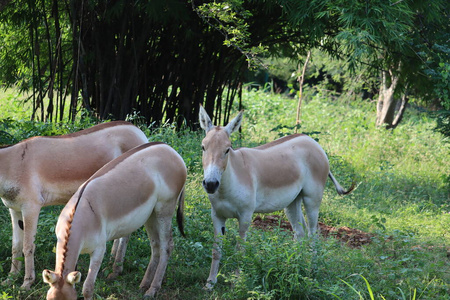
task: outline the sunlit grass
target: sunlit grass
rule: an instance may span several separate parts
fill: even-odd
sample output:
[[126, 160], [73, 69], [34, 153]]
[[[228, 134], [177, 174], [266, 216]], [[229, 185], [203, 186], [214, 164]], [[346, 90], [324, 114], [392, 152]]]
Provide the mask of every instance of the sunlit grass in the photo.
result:
[[[393, 131], [375, 128], [375, 102], [349, 102], [344, 99], [333, 100], [312, 90], [306, 90], [300, 130], [316, 138], [328, 154], [332, 171], [343, 186], [348, 187], [355, 179], [359, 187], [351, 194], [344, 197], [338, 196], [332, 185], [328, 182], [320, 212], [320, 221], [335, 227], [346, 226], [366, 231], [374, 235], [372, 243], [357, 249], [349, 248], [333, 238], [297, 243], [291, 233], [279, 230], [267, 231], [250, 228], [247, 242], [243, 243], [244, 251], [236, 252], [237, 220], [228, 220], [224, 247], [224, 253], [218, 283], [212, 293], [202, 290], [209, 271], [213, 234], [209, 201], [201, 186], [202, 173], [200, 143], [204, 133], [184, 129], [177, 131], [170, 123], [157, 129], [143, 128], [151, 141], [164, 141], [176, 149], [184, 157], [189, 173], [186, 188], [186, 238], [182, 238], [174, 228], [175, 246], [158, 299], [334, 299], [371, 299], [367, 281], [376, 299], [449, 299], [450, 267], [448, 257], [450, 234], [450, 148], [433, 129], [435, 121], [428, 115], [410, 108], [401, 125]], [[278, 95], [244, 90], [242, 101], [245, 109], [241, 134], [233, 137], [235, 146], [252, 146], [271, 141], [280, 136], [293, 133], [297, 100]], [[145, 233], [142, 229], [133, 234], [127, 253], [125, 273], [111, 284], [100, 275], [96, 283], [96, 299], [140, 299], [143, 295], [137, 290], [150, 256], [150, 248]], [[17, 285], [5, 287], [5, 292], [16, 299], [44, 299], [47, 288], [39, 276], [40, 270], [54, 267], [54, 255], [51, 250], [56, 242], [54, 224], [60, 208], [45, 208], [41, 215], [37, 239], [36, 265], [38, 280], [29, 293], [18, 290], [23, 274], [17, 280]], [[36, 124], [20, 121], [0, 129], [9, 133], [17, 140], [32, 134], [70, 131], [89, 124], [76, 124], [72, 127], [62, 125], [56, 129], [47, 124]], [[4, 206], [0, 211], [0, 239], [5, 247], [0, 248], [0, 281], [6, 278], [10, 263], [11, 227], [7, 210]], [[87, 270], [88, 256], [82, 256], [79, 265], [84, 275]], [[9, 118], [1, 100], [0, 119]], [[131, 120], [139, 124], [139, 116], [130, 116]], [[240, 268], [240, 276], [235, 276], [236, 268]]]
[[6, 89], [0, 88], [0, 119], [8, 118], [12, 118], [17, 120], [21, 120], [30, 119], [31, 115], [31, 111], [30, 110], [31, 106], [29, 103], [25, 103], [26, 95], [22, 95], [18, 93], [16, 89]]

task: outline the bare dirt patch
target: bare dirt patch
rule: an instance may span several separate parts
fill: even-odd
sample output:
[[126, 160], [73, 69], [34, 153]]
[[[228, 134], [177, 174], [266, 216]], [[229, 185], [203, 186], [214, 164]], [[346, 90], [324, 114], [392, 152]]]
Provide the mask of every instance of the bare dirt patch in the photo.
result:
[[[329, 226], [323, 223], [319, 222], [319, 226], [320, 232], [323, 237], [328, 238], [332, 237], [337, 239], [348, 246], [352, 248], [358, 248], [364, 245], [371, 243], [373, 234], [367, 233], [357, 229], [346, 227], [346, 226], [337, 228], [335, 227]], [[274, 228], [280, 228], [283, 230], [292, 231], [292, 227], [289, 221], [285, 220], [278, 215], [265, 215], [261, 216], [259, 215], [254, 218], [251, 226], [264, 230], [270, 230]]]

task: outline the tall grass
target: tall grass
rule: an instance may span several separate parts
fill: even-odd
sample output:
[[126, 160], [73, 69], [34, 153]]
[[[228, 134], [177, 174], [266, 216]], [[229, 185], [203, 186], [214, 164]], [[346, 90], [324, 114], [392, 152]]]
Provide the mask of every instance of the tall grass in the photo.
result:
[[[338, 196], [331, 184], [327, 185], [320, 213], [320, 221], [333, 226], [348, 226], [375, 234], [372, 243], [357, 249], [350, 248], [334, 238], [307, 240], [300, 244], [293, 240], [292, 234], [278, 229], [267, 231], [251, 228], [246, 242], [242, 243], [243, 251], [236, 251], [237, 227], [235, 219], [227, 221], [227, 233], [223, 242], [223, 256], [218, 283], [211, 293], [202, 289], [209, 272], [213, 234], [209, 201], [201, 186], [202, 173], [200, 144], [203, 134], [186, 128], [178, 131], [170, 124], [154, 129], [145, 128], [137, 115], [129, 117], [137, 124], [141, 124], [150, 139], [167, 142], [183, 156], [189, 171], [186, 198], [186, 226], [187, 238], [182, 238], [174, 228], [175, 246], [158, 299], [404, 299], [449, 299], [450, 287], [449, 243], [450, 217], [449, 184], [450, 172], [449, 145], [442, 142], [441, 136], [433, 132], [434, 120], [425, 113], [410, 109], [400, 127], [389, 131], [375, 127], [375, 104], [367, 102], [351, 102], [308, 90], [306, 94], [307, 100], [303, 108], [301, 130], [319, 141], [328, 154], [332, 170], [342, 185], [347, 187], [356, 179], [359, 187], [351, 194], [345, 197]], [[243, 97], [245, 113], [241, 133], [234, 136], [234, 146], [254, 146], [294, 132], [296, 102], [294, 99], [268, 93], [245, 91]], [[113, 282], [107, 282], [101, 274], [95, 286], [96, 299], [140, 299], [142, 295], [138, 288], [150, 256], [150, 247], [145, 233], [142, 228], [133, 234], [128, 248], [123, 275]], [[0, 287], [0, 298], [12, 297], [16, 299], [44, 299], [47, 288], [38, 275], [43, 268], [53, 268], [55, 256], [52, 250], [56, 242], [54, 228], [61, 207], [49, 207], [42, 211], [38, 230], [36, 256], [37, 282], [29, 292], [19, 290], [23, 274], [17, 279], [16, 285]], [[6, 122], [0, 122], [0, 132], [7, 132], [13, 142], [41, 132], [53, 134], [73, 131], [90, 124], [81, 124], [56, 126], [43, 123], [17, 122], [13, 115], [3, 116], [11, 118]], [[11, 227], [7, 209], [3, 206], [0, 210], [0, 240], [4, 246], [0, 248], [0, 280], [6, 279], [10, 264]], [[81, 256], [78, 267], [85, 277], [88, 268], [88, 256]], [[104, 264], [107, 273], [110, 267], [106, 258]], [[36, 131], [26, 130], [30, 126]]]

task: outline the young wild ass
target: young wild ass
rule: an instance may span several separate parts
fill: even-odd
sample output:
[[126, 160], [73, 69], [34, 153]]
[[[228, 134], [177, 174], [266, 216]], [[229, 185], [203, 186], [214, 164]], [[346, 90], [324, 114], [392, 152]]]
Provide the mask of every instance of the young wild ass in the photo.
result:
[[[230, 140], [230, 135], [240, 127], [243, 114], [242, 110], [226, 127], [214, 126], [204, 108], [201, 105], [199, 116], [201, 127], [205, 130], [206, 135], [202, 142], [204, 178], [203, 186], [207, 193], [211, 204], [211, 212], [216, 242], [213, 247], [211, 269], [207, 281], [206, 288], [211, 289], [217, 281], [217, 277], [221, 255], [220, 249], [217, 244], [225, 231], [225, 221], [229, 218], [237, 218], [239, 223], [239, 235], [244, 241], [254, 212], [265, 213], [284, 210], [293, 228], [295, 236], [298, 240], [305, 235], [304, 228], [308, 228], [309, 236], [314, 235], [317, 227], [319, 208], [322, 198], [327, 176], [331, 178], [339, 194], [348, 194], [353, 190], [354, 186], [345, 191], [330, 172], [328, 159], [324, 151], [315, 140], [305, 135], [297, 134], [284, 137], [267, 144], [254, 148], [233, 149]], [[301, 208], [302, 202], [305, 208], [309, 226], [307, 227]]]
[[183, 227], [184, 189], [187, 173], [183, 159], [174, 149], [163, 143], [156, 142], [143, 145], [131, 150], [107, 164], [82, 185], [63, 210], [58, 220], [56, 229], [57, 239], [55, 272], [43, 270], [44, 282], [51, 284], [46, 299], [78, 299], [74, 284], [80, 281], [81, 275], [75, 268], [80, 253], [90, 253], [89, 271], [83, 286], [83, 295], [85, 299], [92, 299], [95, 280], [105, 252], [107, 241], [129, 234], [145, 225], [152, 249], [150, 262], [140, 286], [145, 292], [145, 297], [154, 297], [161, 285], [168, 261], [173, 248], [171, 221], [178, 201], [177, 221], [180, 231], [184, 236]]
[[[4, 204], [9, 208], [12, 221], [13, 234], [12, 243], [12, 262], [10, 275], [16, 274], [20, 271], [21, 263], [18, 259], [23, 253], [25, 257], [25, 276], [22, 288], [29, 289], [35, 280], [34, 259], [35, 246], [34, 241], [41, 207], [50, 205], [65, 204], [77, 190], [79, 186], [105, 164], [130, 149], [148, 142], [147, 138], [142, 131], [130, 123], [121, 121], [115, 121], [94, 126], [90, 128], [71, 134], [53, 137], [33, 137], [11, 146], [0, 148], [0, 196]], [[121, 246], [120, 256], [124, 254], [126, 243]], [[121, 265], [117, 264], [114, 271], [118, 273], [121, 269]], [[11, 280], [6, 280], [3, 284], [7, 284]]]

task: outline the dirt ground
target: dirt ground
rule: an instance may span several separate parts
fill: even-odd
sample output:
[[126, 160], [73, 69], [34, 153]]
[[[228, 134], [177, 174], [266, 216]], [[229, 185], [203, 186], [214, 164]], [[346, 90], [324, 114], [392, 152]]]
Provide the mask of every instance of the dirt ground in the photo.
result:
[[[373, 234], [366, 233], [360, 230], [352, 228], [346, 227], [346, 226], [338, 228], [326, 225], [326, 224], [319, 222], [319, 227], [321, 235], [326, 238], [335, 238], [339, 240], [343, 243], [352, 248], [358, 248], [366, 244], [372, 243], [371, 242]], [[261, 216], [259, 215], [254, 218], [251, 226], [264, 230], [269, 230], [278, 227], [284, 230], [292, 231], [292, 227], [290, 223], [286, 220], [282, 219], [279, 215], [265, 215]]]

